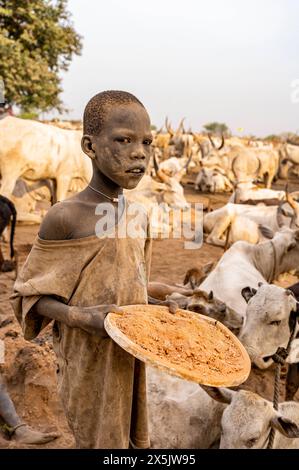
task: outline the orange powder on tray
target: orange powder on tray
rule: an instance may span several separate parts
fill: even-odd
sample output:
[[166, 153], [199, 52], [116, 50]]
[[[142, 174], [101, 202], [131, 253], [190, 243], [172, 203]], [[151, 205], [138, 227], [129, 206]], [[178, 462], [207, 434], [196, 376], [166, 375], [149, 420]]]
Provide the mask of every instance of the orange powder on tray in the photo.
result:
[[130, 307], [126, 306], [124, 315], [113, 314], [113, 324], [134, 343], [136, 351], [143, 353], [149, 358], [182, 372], [186, 371], [191, 372], [206, 380], [221, 381], [221, 378], [238, 374], [244, 367], [241, 351], [228, 333], [216, 322], [210, 322], [199, 317], [195, 317], [186, 312], [180, 310], [174, 315], [170, 314], [167, 308], [156, 307], [152, 306], [150, 312], [141, 306]]

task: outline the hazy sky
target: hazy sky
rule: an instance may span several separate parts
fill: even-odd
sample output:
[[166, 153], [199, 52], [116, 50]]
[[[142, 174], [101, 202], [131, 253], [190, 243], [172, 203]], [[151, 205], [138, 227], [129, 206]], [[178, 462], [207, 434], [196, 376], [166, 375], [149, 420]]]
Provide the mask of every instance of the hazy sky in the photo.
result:
[[[81, 118], [85, 104], [92, 95], [105, 89], [120, 89], [132, 92], [144, 103], [150, 114], [153, 123], [160, 127], [167, 114], [175, 127], [181, 117], [185, 116], [187, 125], [191, 125], [193, 130], [199, 130], [204, 123], [214, 120], [226, 122], [235, 133], [241, 126], [245, 132], [263, 136], [273, 133], [299, 130], [299, 99], [292, 102], [292, 93], [299, 98], [299, 0], [149, 0], [69, 0], [69, 9], [72, 13], [75, 28], [83, 37], [83, 55], [74, 59], [70, 68], [63, 78], [64, 93], [62, 97], [66, 106], [72, 110], [68, 117]], [[298, 84], [291, 85], [296, 79]]]

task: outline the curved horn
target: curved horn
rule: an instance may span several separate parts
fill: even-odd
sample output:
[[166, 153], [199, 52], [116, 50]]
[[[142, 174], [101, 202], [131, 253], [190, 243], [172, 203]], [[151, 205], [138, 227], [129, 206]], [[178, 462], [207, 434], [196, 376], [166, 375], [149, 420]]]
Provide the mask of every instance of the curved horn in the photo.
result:
[[153, 158], [154, 168], [157, 175], [159, 171], [159, 166], [157, 161], [156, 158], [155, 154], [153, 154]]
[[163, 171], [159, 169], [159, 166], [157, 162], [156, 157], [157, 156], [153, 155], [154, 166], [156, 174], [156, 175], [160, 180], [163, 183], [169, 183], [169, 176], [166, 175]]
[[184, 130], [183, 125], [184, 122], [185, 118], [186, 117], [182, 118], [177, 129], [176, 134], [183, 133], [184, 133], [183, 128]]
[[174, 135], [174, 132], [169, 121], [168, 122], [168, 118], [166, 115], [165, 122], [165, 127], [168, 133], [172, 136]]
[[237, 392], [233, 390], [225, 388], [218, 388], [209, 386], [201, 385], [200, 384], [201, 389], [202, 387], [208, 395], [215, 400], [220, 402], [221, 403], [230, 404], [232, 400], [233, 397]]
[[208, 133], [208, 136], [209, 140], [211, 143], [213, 147], [213, 148], [217, 148], [216, 147], [213, 141], [210, 133]]
[[199, 146], [202, 158], [203, 160], [205, 157], [205, 151], [203, 146], [200, 142], [199, 145]]
[[281, 228], [284, 226], [284, 219], [282, 207], [285, 202], [286, 201], [281, 201], [278, 206], [277, 208], [276, 217], [278, 227]]
[[222, 132], [221, 136], [222, 140], [221, 139], [221, 143], [217, 150], [221, 150], [223, 148], [225, 144], [224, 134]]
[[192, 153], [190, 153], [190, 155], [184, 167], [184, 168], [186, 171], [187, 173], [188, 167], [192, 159]]
[[288, 203], [293, 210], [296, 210], [298, 206], [298, 203], [296, 202], [288, 191], [288, 184], [287, 184], [285, 189], [286, 195], [286, 199]]
[[289, 139], [287, 139], [287, 143], [291, 145], [298, 146], [299, 146], [299, 142], [294, 142]]

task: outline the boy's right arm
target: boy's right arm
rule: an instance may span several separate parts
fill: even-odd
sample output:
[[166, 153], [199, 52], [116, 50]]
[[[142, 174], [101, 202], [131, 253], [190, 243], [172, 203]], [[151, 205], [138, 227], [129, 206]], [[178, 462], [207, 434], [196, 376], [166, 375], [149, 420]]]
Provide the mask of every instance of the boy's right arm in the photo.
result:
[[[123, 313], [122, 309], [114, 304], [110, 305], [100, 305], [89, 307], [70, 306], [63, 303], [50, 296], [44, 296], [33, 306], [33, 311], [41, 315], [63, 323], [70, 327], [79, 328], [91, 334], [95, 334], [101, 336], [107, 336], [104, 327], [104, 319], [109, 312], [119, 313]], [[71, 220], [69, 216], [68, 206], [64, 203], [57, 203], [48, 212], [41, 225], [39, 233], [40, 238], [48, 240], [60, 240], [69, 238], [72, 231]]]
[[49, 296], [44, 296], [37, 302], [32, 310], [41, 315], [63, 323], [72, 328], [79, 328], [91, 334], [97, 335], [101, 337], [107, 336], [104, 326], [104, 319], [109, 312], [119, 313], [123, 313], [122, 309], [116, 305], [113, 304], [109, 305], [100, 305], [89, 307], [80, 307], [67, 305]]

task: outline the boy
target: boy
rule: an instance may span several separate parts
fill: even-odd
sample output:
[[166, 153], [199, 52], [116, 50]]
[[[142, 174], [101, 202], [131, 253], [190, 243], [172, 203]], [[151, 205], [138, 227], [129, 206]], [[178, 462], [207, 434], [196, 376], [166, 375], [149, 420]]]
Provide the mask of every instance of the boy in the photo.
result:
[[101, 203], [112, 203], [116, 213], [116, 225], [121, 223], [122, 214], [118, 214], [118, 199], [122, 199], [122, 188], [133, 189], [144, 175], [150, 156], [150, 145], [152, 141], [149, 116], [141, 102], [131, 94], [119, 91], [107, 91], [95, 95], [88, 103], [84, 111], [82, 149], [92, 162], [93, 174], [90, 184], [83, 191], [51, 208], [41, 225], [39, 235], [16, 283], [13, 303], [17, 317], [22, 325], [25, 338], [31, 340], [52, 320], [56, 320], [53, 327], [53, 342], [58, 361], [58, 388], [70, 427], [74, 434], [78, 448], [128, 448], [129, 442], [136, 447], [149, 447], [147, 420], [145, 366], [123, 350], [106, 335], [104, 328], [104, 318], [109, 311], [122, 312], [118, 305], [147, 303], [147, 279], [150, 255], [150, 244], [147, 238], [98, 237], [95, 233], [95, 227], [99, 219], [95, 214], [96, 207]]

